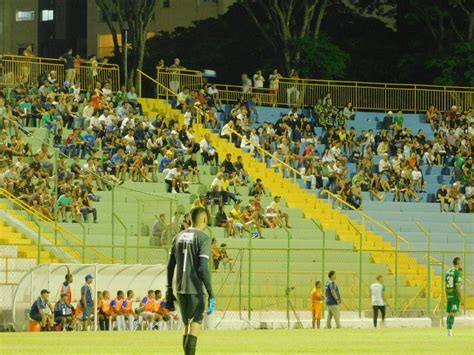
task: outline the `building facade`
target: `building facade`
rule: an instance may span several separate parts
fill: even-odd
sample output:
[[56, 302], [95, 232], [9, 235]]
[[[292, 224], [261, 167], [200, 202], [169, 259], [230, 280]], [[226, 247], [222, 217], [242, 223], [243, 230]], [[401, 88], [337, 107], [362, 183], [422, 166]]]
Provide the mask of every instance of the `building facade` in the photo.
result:
[[[21, 54], [28, 45], [32, 46], [33, 52], [40, 56], [51, 57], [56, 57], [62, 54], [68, 47], [83, 57], [92, 54], [96, 54], [100, 57], [111, 55], [113, 49], [112, 36], [101, 12], [97, 5], [95, 0], [0, 0], [0, 54]], [[171, 31], [178, 27], [189, 27], [195, 21], [218, 16], [226, 12], [229, 6], [237, 0], [156, 0], [156, 11], [149, 29], [150, 36], [161, 31]]]
[[[229, 6], [236, 2], [236, 0], [156, 0], [155, 14], [149, 29], [149, 36], [162, 31], [171, 31], [178, 27], [189, 27], [196, 21], [212, 17], [216, 17], [226, 12]], [[95, 0], [87, 0], [87, 30], [87, 50], [88, 54], [96, 54], [100, 57], [111, 55], [113, 51], [113, 43], [109, 28]]]

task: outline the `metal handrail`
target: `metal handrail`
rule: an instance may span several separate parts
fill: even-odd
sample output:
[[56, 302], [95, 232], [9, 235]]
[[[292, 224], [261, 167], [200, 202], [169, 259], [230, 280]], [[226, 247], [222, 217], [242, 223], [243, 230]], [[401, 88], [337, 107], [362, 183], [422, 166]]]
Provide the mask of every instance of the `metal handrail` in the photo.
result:
[[393, 230], [382, 224], [369, 215], [362, 211], [356, 208], [340, 198], [340, 197], [331, 192], [331, 191], [325, 189], [321, 191], [321, 194], [325, 193], [333, 198], [337, 200], [353, 211], [375, 224], [380, 228], [391, 234], [392, 234], [398, 239], [405, 243], [407, 246], [407, 250], [410, 251], [411, 247], [409, 241], [401, 236]]
[[[74, 234], [60, 225], [56, 224], [50, 219], [44, 216], [36, 211], [27, 204], [9, 192], [4, 189], [0, 189], [0, 194], [7, 198], [11, 202], [16, 204], [28, 212], [28, 213], [33, 215], [40, 220], [45, 223], [55, 231], [60, 233], [64, 236], [68, 236], [73, 241], [84, 247], [85, 249], [88, 248], [97, 257], [103, 260], [108, 262], [110, 258], [96, 250], [92, 247], [85, 245], [83, 241]], [[63, 245], [66, 246], [71, 246], [69, 245]]]
[[[390, 88], [397, 88], [404, 87], [409, 89], [426, 88], [443, 91], [453, 89], [465, 89], [469, 91], [473, 91], [473, 87], [459, 86], [446, 86], [425, 84], [409, 83], [388, 83], [364, 81], [338, 80], [330, 80], [310, 78], [293, 77], [281, 76], [279, 80], [282, 83], [297, 83], [301, 85], [316, 84], [320, 84], [329, 86], [334, 85], [340, 86], [345, 85], [352, 87], [359, 86], [363, 87]], [[170, 69], [175, 71], [197, 73], [203, 74], [199, 71], [190, 69]], [[168, 68], [163, 69], [158, 72], [165, 72], [171, 70]], [[234, 84], [229, 86], [243, 88], [243, 86]], [[215, 85], [228, 85], [218, 83]]]
[[[33, 62], [39, 62], [39, 63], [47, 61], [48, 62], [57, 62], [57, 64], [64, 64], [64, 60], [59, 58], [44, 57], [36, 56], [26, 56], [11, 54], [2, 54], [3, 60], [7, 60], [11, 58], [13, 60], [17, 60], [25, 63], [30, 61]], [[111, 63], [97, 63], [98, 68], [99, 67], [115, 69], [119, 69], [119, 65]], [[81, 64], [87, 64], [92, 62], [89, 60], [81, 58]]]
[[161, 73], [170, 74], [175, 74], [177, 73], [172, 73], [177, 71], [179, 74], [184, 73], [184, 74], [193, 73], [199, 76], [202, 76], [203, 73], [202, 72], [198, 70], [189, 69], [185, 69], [166, 67], [161, 68], [157, 66], [156, 67], [157, 71]]
[[[175, 92], [169, 88], [158, 81], [157, 79], [153, 78], [137, 68], [137, 72], [142, 76], [150, 80], [161, 88], [165, 90], [168, 95], [168, 93], [174, 96], [178, 97], [178, 93]], [[207, 118], [210, 116], [203, 110], [199, 107], [194, 105], [194, 109]], [[141, 90], [141, 86], [140, 85], [139, 90]]]
[[137, 71], [139, 74], [152, 81], [163, 89], [169, 93], [174, 96], [176, 96], [179, 94], [173, 91], [169, 88], [162, 84], [154, 78], [153, 78], [139, 69], [137, 69]]
[[409, 301], [401, 312], [402, 314], [406, 312], [408, 308], [412, 305], [425, 289], [425, 287], [421, 287], [417, 294], [410, 300]]
[[263, 154], [268, 156], [268, 157], [277, 161], [288, 169], [294, 172], [294, 179], [296, 179], [296, 175], [298, 175], [302, 178], [304, 178], [303, 174], [296, 169], [279, 159], [261, 147], [248, 140], [248, 139], [232, 129], [229, 129], [231, 133], [236, 135], [240, 138], [245, 140], [245, 141], [250, 143], [254, 148], [263, 153]]

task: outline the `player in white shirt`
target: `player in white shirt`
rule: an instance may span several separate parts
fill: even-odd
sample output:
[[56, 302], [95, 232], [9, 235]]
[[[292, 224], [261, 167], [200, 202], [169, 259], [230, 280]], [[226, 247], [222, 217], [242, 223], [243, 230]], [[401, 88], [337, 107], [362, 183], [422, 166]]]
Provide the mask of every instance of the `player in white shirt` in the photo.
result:
[[378, 315], [379, 309], [382, 316], [382, 324], [384, 324], [386, 311], [386, 306], [389, 307], [384, 295], [385, 287], [383, 284], [383, 275], [377, 276], [377, 281], [370, 286], [370, 292], [371, 302], [373, 309], [373, 323], [375, 328], [377, 328], [377, 323]]

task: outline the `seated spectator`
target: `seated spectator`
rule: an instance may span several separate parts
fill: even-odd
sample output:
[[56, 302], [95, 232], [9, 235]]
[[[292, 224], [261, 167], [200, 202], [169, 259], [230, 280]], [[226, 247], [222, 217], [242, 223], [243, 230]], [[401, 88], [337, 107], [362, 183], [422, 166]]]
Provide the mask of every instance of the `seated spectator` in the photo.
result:
[[[49, 300], [49, 296], [50, 292], [45, 289], [43, 289], [40, 294], [40, 295], [32, 305], [30, 308], [29, 315], [30, 319], [35, 321], [40, 322], [41, 330], [51, 330], [55, 324], [54, 319], [54, 309], [52, 305]], [[50, 314], [47, 313], [47, 307], [49, 308]]]
[[84, 222], [87, 223], [88, 221], [88, 215], [91, 214], [93, 215], [93, 223], [97, 223], [97, 208], [93, 207], [87, 191], [82, 191], [80, 196], [77, 201], [77, 207], [78, 211], [76, 211], [76, 215], [78, 215], [82, 214]]
[[232, 218], [228, 218], [226, 214], [224, 208], [224, 207], [223, 203], [219, 204], [218, 210], [215, 216], [215, 225], [218, 227], [223, 227], [226, 232], [228, 237], [230, 237], [234, 236], [234, 233], [233, 222]]
[[75, 330], [75, 326], [76, 320], [73, 306], [69, 303], [68, 298], [68, 294], [63, 292], [60, 296], [60, 300], [55, 304], [54, 309], [54, 323], [61, 325], [61, 330]]
[[291, 228], [288, 221], [289, 219], [288, 214], [283, 212], [281, 209], [281, 205], [280, 203], [281, 197], [279, 196], [275, 196], [273, 200], [270, 204], [269, 206], [277, 214], [280, 219], [284, 220], [286, 228]]
[[197, 166], [197, 161], [196, 154], [193, 153], [188, 160], [186, 160], [183, 166], [184, 172], [188, 177], [188, 182], [193, 184], [193, 179], [196, 175], [198, 184], [202, 183], [201, 182], [200, 175], [200, 171]]
[[66, 213], [69, 212], [72, 214], [72, 221], [73, 223], [77, 223], [76, 219], [77, 215], [75, 206], [76, 206], [74, 202], [73, 201], [72, 195], [70, 190], [65, 190], [64, 194], [60, 195], [57, 201], [57, 204], [60, 215], [61, 213], [62, 222], [65, 223], [67, 222], [67, 218]]
[[204, 164], [207, 165], [210, 161], [212, 165], [213, 160], [216, 166], [217, 164], [218, 166], [218, 154], [216, 150], [212, 145], [210, 138], [210, 134], [206, 133], [201, 141], [200, 146], [200, 150], [202, 158], [203, 156]]
[[186, 192], [185, 190], [185, 186], [184, 181], [182, 177], [183, 167], [181, 166], [177, 166], [177, 167], [170, 169], [169, 170], [164, 180], [167, 186], [167, 192], [172, 193]]
[[257, 178], [255, 183], [251, 186], [249, 195], [251, 196], [255, 196], [259, 195], [262, 196], [266, 196], [265, 188], [264, 187], [261, 179], [259, 178]]

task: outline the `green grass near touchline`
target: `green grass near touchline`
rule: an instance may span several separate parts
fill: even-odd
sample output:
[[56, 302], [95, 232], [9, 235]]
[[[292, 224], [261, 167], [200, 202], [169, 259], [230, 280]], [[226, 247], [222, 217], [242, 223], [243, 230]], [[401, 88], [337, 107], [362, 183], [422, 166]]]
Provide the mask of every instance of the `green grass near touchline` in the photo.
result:
[[[206, 331], [201, 334], [198, 343], [198, 354], [299, 354], [334, 353], [385, 354], [389, 353], [412, 354], [424, 353], [435, 354], [473, 354], [474, 344], [474, 327], [455, 327], [455, 337], [447, 337], [445, 328], [348, 329], [316, 330], [251, 330], [229, 331]], [[36, 354], [40, 353], [61, 354], [91, 353], [100, 354], [182, 354], [181, 343], [182, 337], [180, 332], [163, 331], [165, 332], [110, 332], [84, 333], [80, 332], [34, 333], [0, 333], [0, 354]]]

